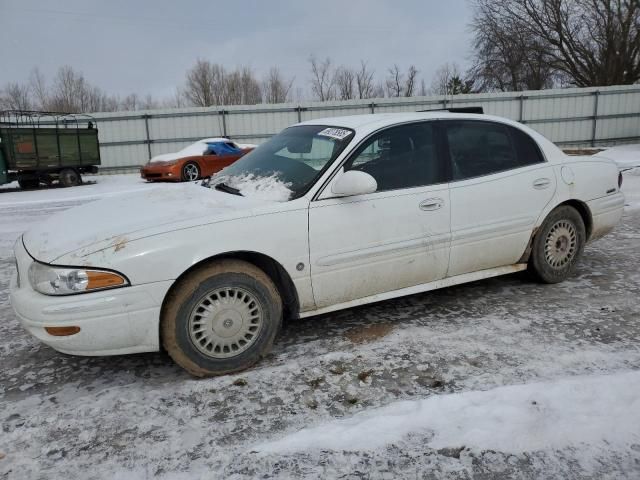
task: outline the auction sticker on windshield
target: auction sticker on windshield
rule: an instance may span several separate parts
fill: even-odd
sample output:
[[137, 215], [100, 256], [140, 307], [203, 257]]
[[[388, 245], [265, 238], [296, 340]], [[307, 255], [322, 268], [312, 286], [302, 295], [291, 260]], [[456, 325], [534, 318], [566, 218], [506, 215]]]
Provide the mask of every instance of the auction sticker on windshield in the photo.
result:
[[352, 132], [348, 129], [334, 128], [327, 128], [317, 133], [317, 135], [330, 137], [335, 139], [342, 140], [348, 136]]

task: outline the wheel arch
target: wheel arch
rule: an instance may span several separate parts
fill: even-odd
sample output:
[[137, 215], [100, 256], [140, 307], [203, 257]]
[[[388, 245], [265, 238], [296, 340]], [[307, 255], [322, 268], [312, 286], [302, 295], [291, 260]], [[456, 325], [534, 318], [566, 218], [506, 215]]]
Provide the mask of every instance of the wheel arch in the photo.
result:
[[299, 311], [299, 300], [297, 290], [290, 275], [282, 265], [270, 256], [258, 252], [250, 251], [235, 251], [231, 252], [227, 252], [208, 257], [196, 263], [183, 272], [173, 283], [165, 295], [162, 304], [161, 310], [164, 311], [166, 300], [170, 297], [170, 293], [181, 280], [195, 270], [205, 265], [219, 260], [228, 259], [242, 260], [255, 266], [265, 272], [274, 283], [283, 300], [283, 309], [284, 315], [296, 316]]
[[593, 228], [593, 219], [591, 211], [585, 202], [575, 199], [568, 199], [556, 205], [541, 219], [539, 224], [534, 228], [524, 253], [517, 263], [527, 263], [530, 257], [533, 243], [540, 227], [551, 213], [561, 206], [569, 206], [575, 209], [582, 218], [585, 225], [586, 241], [589, 241]]
[[563, 202], [556, 206], [552, 211], [561, 206], [570, 206], [577, 210], [582, 218], [585, 225], [586, 237], [586, 241], [589, 241], [593, 230], [593, 219], [592, 214], [590, 209], [586, 203], [576, 199], [571, 199]]

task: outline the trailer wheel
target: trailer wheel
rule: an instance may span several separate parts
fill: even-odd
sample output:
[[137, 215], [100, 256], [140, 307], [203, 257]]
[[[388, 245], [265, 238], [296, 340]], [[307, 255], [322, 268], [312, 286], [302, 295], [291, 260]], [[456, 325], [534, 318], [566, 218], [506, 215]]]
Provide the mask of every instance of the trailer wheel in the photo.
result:
[[18, 183], [21, 189], [25, 190], [30, 189], [37, 189], [39, 186], [39, 180], [36, 178], [18, 178]]
[[75, 170], [71, 168], [67, 168], [60, 171], [59, 176], [59, 183], [64, 187], [70, 187], [79, 185], [81, 182], [81, 177], [79, 173]]

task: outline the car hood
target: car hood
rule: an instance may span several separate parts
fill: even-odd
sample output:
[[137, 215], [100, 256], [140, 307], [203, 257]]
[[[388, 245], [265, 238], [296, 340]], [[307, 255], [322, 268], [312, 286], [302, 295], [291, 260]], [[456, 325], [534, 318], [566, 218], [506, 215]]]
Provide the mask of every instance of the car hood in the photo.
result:
[[52, 216], [23, 235], [24, 246], [34, 258], [44, 263], [54, 263], [57, 259], [71, 252], [78, 258], [110, 247], [116, 251], [128, 242], [149, 236], [210, 223], [253, 215], [254, 209], [264, 206], [265, 202], [221, 192], [194, 184], [153, 187], [147, 191], [115, 196], [87, 203]]

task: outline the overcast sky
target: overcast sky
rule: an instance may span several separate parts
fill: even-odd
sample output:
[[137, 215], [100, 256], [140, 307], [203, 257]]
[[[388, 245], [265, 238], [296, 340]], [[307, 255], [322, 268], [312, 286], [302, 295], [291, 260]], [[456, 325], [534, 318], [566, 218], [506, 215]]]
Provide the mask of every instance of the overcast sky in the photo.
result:
[[233, 1], [165, 0], [150, 1], [107, 0], [0, 0], [0, 86], [10, 81], [25, 81], [33, 67], [38, 66], [49, 80], [61, 65], [67, 64], [83, 72], [87, 80], [108, 92], [123, 95], [133, 92], [161, 97], [172, 94], [176, 86], [183, 84], [186, 70], [200, 57], [230, 68], [249, 64], [260, 78], [274, 64], [290, 77], [295, 76], [295, 86], [307, 90], [309, 85], [309, 55], [314, 54], [320, 58], [331, 57], [335, 63], [356, 65], [362, 59], [367, 60], [381, 79], [387, 67], [396, 63], [403, 69], [414, 63], [429, 87], [435, 69], [445, 62], [456, 62], [463, 67], [468, 63], [470, 37], [468, 29], [471, 11], [468, 0], [237, 0]]

